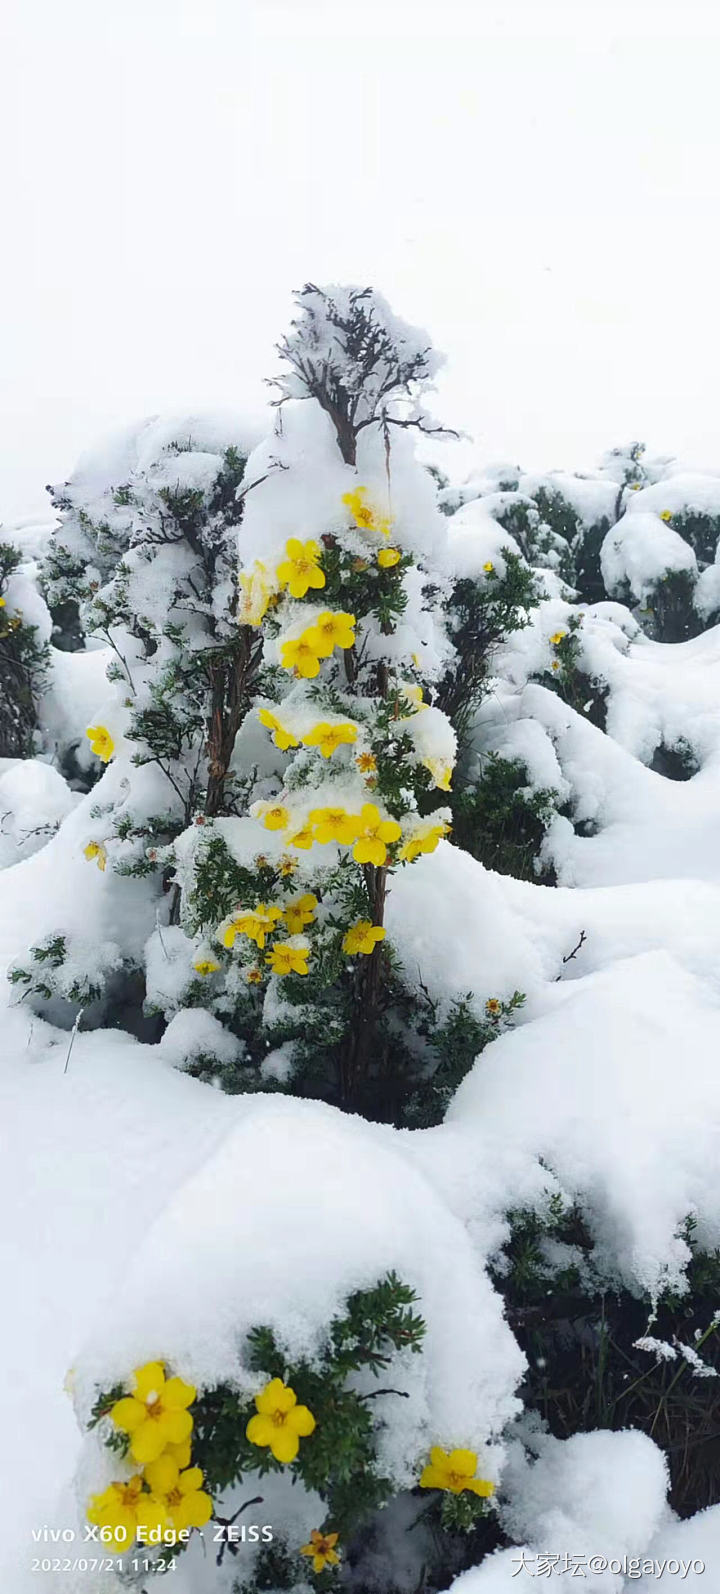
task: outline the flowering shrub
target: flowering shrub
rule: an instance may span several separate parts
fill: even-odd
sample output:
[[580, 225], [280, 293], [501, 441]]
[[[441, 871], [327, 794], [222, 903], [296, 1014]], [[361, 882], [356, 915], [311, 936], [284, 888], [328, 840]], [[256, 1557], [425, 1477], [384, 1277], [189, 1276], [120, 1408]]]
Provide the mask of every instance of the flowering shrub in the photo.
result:
[[[156, 1548], [166, 1542], [174, 1555], [185, 1547], [192, 1532], [220, 1511], [222, 1494], [253, 1477], [290, 1468], [301, 1485], [319, 1495], [326, 1508], [326, 1522], [313, 1531], [309, 1544], [289, 1546], [293, 1557], [313, 1555], [317, 1571], [339, 1566], [345, 1547], [371, 1514], [393, 1494], [393, 1481], [380, 1471], [376, 1454], [377, 1441], [390, 1407], [373, 1404], [377, 1394], [390, 1403], [399, 1393], [372, 1387], [400, 1354], [420, 1354], [425, 1323], [413, 1309], [415, 1293], [391, 1273], [374, 1288], [358, 1292], [347, 1301], [344, 1313], [330, 1323], [325, 1344], [315, 1361], [289, 1361], [271, 1330], [260, 1328], [249, 1335], [243, 1358], [249, 1375], [266, 1379], [253, 1398], [227, 1384], [200, 1392], [167, 1370], [161, 1361], [151, 1361], [133, 1372], [126, 1391], [120, 1385], [97, 1396], [90, 1420], [127, 1474], [90, 1499], [87, 1518], [107, 1531], [101, 1537], [115, 1550], [127, 1549], [142, 1529], [160, 1529]], [[300, 1576], [301, 1563], [295, 1560], [295, 1575]]]

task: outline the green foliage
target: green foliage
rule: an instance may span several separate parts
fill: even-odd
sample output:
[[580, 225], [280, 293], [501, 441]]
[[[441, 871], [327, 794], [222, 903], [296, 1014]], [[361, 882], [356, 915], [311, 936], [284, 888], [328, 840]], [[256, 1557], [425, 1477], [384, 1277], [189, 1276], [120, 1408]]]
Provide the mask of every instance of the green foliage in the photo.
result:
[[582, 666], [582, 614], [573, 613], [569, 616], [566, 629], [558, 642], [553, 644], [554, 656], [549, 669], [544, 670], [540, 677], [542, 684], [556, 692], [558, 696], [578, 713], [602, 730], [606, 724], [606, 704], [608, 693], [607, 683], [588, 674]]
[[655, 640], [666, 643], [682, 642], [698, 634], [703, 630], [703, 623], [694, 608], [695, 576], [686, 569], [667, 572], [654, 586], [645, 604], [646, 631]]
[[491, 667], [492, 650], [501, 640], [527, 623], [528, 611], [538, 603], [539, 597], [532, 573], [520, 557], [506, 550], [502, 553], [506, 569], [502, 577], [491, 571], [482, 581], [463, 578], [456, 582], [446, 606], [446, 623], [457, 655], [440, 683], [437, 695], [438, 705], [450, 718], [461, 743], [464, 739], [473, 712], [482, 695]]
[[20, 564], [21, 554], [12, 545], [0, 542], [0, 758], [22, 758], [31, 756], [34, 750], [36, 719], [36, 700], [44, 682], [49, 661], [48, 645], [39, 641], [37, 628], [26, 623], [22, 612], [7, 602], [7, 581]]
[[484, 1048], [510, 1025], [525, 1001], [524, 995], [516, 990], [509, 999], [487, 998], [482, 1019], [477, 1016], [471, 993], [453, 1004], [444, 1019], [438, 1019], [437, 1008], [426, 997], [428, 1013], [419, 1025], [420, 1032], [426, 1036], [430, 1054], [435, 1060], [435, 1067], [410, 1097], [405, 1113], [405, 1120], [412, 1128], [425, 1128], [441, 1122], [458, 1087]]
[[[323, 1498], [328, 1522], [345, 1540], [361, 1521], [391, 1496], [392, 1484], [379, 1470], [376, 1458], [377, 1436], [389, 1412], [374, 1405], [374, 1397], [403, 1398], [395, 1391], [359, 1390], [347, 1381], [362, 1371], [377, 1379], [390, 1368], [397, 1352], [420, 1352], [425, 1329], [422, 1318], [414, 1311], [415, 1293], [392, 1273], [371, 1289], [357, 1292], [348, 1299], [344, 1313], [330, 1323], [325, 1343], [313, 1361], [290, 1361], [270, 1328], [258, 1328], [249, 1334], [244, 1358], [250, 1371], [269, 1379], [278, 1378], [294, 1390], [299, 1403], [307, 1406], [317, 1421], [314, 1433], [301, 1443], [292, 1473]], [[256, 1407], [246, 1397], [226, 1385], [201, 1394], [193, 1409], [195, 1428], [193, 1451], [211, 1490], [222, 1490], [251, 1476], [287, 1470], [268, 1449], [251, 1444], [244, 1431]]]
[[572, 582], [581, 600], [588, 604], [595, 604], [606, 600], [606, 593], [602, 573], [600, 557], [602, 546], [611, 525], [609, 518], [605, 516], [588, 527], [579, 529], [574, 548], [574, 570]]
[[[691, 1251], [685, 1291], [665, 1289], [656, 1303], [608, 1284], [596, 1266], [593, 1237], [584, 1212], [556, 1195], [549, 1197], [544, 1211], [519, 1210], [508, 1214], [509, 1240], [495, 1268], [494, 1282], [505, 1298], [507, 1318], [528, 1359], [528, 1371], [520, 1393], [527, 1407], [538, 1411], [554, 1434], [564, 1439], [581, 1430], [637, 1428], [649, 1434], [666, 1452], [671, 1476], [670, 1504], [684, 1516], [715, 1502], [720, 1485], [720, 1452], [717, 1445], [717, 1380], [713, 1376], [698, 1378], [677, 1347], [687, 1346], [720, 1373], [720, 1340], [717, 1304], [720, 1287], [720, 1251], [703, 1252], [697, 1244], [695, 1218], [689, 1217], [682, 1234]], [[675, 1359], [666, 1360], [635, 1343], [649, 1335], [676, 1350]]]
[[94, 946], [91, 951], [77, 936], [55, 932], [31, 947], [25, 958], [10, 965], [6, 975], [11, 984], [24, 987], [21, 998], [40, 1016], [49, 1017], [59, 1027], [71, 1028], [80, 1007], [85, 1010], [85, 1027], [90, 1027], [109, 1013], [108, 1004], [112, 1001], [120, 1004], [129, 997], [139, 972], [124, 959], [117, 944], [109, 942]]
[[547, 829], [557, 810], [557, 793], [550, 788], [532, 789], [528, 783], [528, 771], [521, 760], [504, 758], [491, 752], [483, 762], [482, 773], [476, 783], [460, 789], [453, 801], [453, 833], [456, 844], [472, 854], [488, 868], [521, 879], [552, 882], [548, 872], [540, 869], [538, 859]]
[[668, 523], [694, 550], [701, 570], [714, 563], [720, 535], [720, 517], [691, 509], [673, 511]]

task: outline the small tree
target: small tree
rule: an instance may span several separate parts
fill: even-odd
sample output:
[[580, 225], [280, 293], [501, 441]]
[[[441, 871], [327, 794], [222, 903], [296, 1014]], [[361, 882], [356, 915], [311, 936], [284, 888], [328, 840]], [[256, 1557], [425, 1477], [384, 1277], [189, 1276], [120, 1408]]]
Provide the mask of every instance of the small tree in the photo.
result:
[[[183, 926], [202, 942], [195, 966], [202, 977], [218, 975], [217, 1010], [229, 1012], [261, 1057], [269, 1041], [283, 1045], [297, 1077], [346, 1106], [362, 1106], [374, 1116], [394, 1116], [402, 1090], [398, 1077], [412, 1064], [407, 1050], [413, 997], [402, 984], [383, 921], [393, 872], [434, 849], [449, 830], [449, 809], [432, 795], [449, 790], [457, 740], [446, 714], [425, 700], [427, 673], [420, 656], [426, 631], [438, 637], [431, 668], [436, 678], [454, 653], [437, 606], [438, 579], [416, 547], [411, 502], [426, 519], [424, 541], [431, 541], [436, 512], [427, 475], [399, 445], [398, 430], [432, 428], [420, 398], [438, 364], [423, 335], [397, 321], [379, 296], [366, 289], [322, 290], [310, 285], [298, 297], [300, 312], [281, 348], [292, 374], [278, 380], [283, 417], [274, 447], [274, 471], [253, 497], [246, 538], [268, 557], [244, 563], [241, 616], [265, 639], [266, 666], [254, 715], [281, 758], [278, 777], [257, 787], [250, 833], [203, 825], [187, 861], [187, 842], [174, 851], [184, 889]], [[310, 400], [330, 419], [331, 431], [315, 410], [314, 438], [304, 422], [302, 450], [286, 432], [285, 407], [291, 399]], [[278, 538], [277, 524], [292, 520], [294, 502], [307, 535]], [[292, 880], [308, 854], [299, 878], [312, 889], [293, 893]], [[308, 436], [315, 457], [308, 473]]]

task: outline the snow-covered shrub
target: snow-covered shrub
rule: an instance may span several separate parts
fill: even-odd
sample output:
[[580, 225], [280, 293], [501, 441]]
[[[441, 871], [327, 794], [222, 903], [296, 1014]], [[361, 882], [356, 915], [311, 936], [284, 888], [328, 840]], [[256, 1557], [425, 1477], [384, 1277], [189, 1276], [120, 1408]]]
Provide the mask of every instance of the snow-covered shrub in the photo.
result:
[[[237, 530], [243, 514], [243, 475], [252, 436], [246, 425], [192, 420], [148, 424], [121, 439], [115, 450], [85, 462], [55, 501], [62, 514], [44, 563], [43, 578], [49, 602], [60, 609], [77, 600], [77, 633], [107, 647], [107, 682], [80, 751], [64, 745], [76, 774], [89, 757], [94, 784], [89, 828], [79, 855], [106, 874], [146, 878], [160, 918], [167, 924], [177, 908], [157, 854], [197, 811], [213, 814], [235, 808], [244, 788], [229, 768], [237, 728], [249, 704], [261, 650], [252, 629], [238, 623]], [[70, 1002], [81, 988], [71, 969], [56, 965], [52, 984]], [[67, 944], [67, 929], [60, 925], [50, 938], [57, 945]], [[28, 993], [45, 994], [32, 975], [27, 981]], [[29, 968], [38, 961], [32, 949]]]
[[[26, 758], [36, 747], [37, 697], [42, 687], [48, 663], [47, 635], [37, 594], [19, 569], [22, 562], [21, 552], [10, 543], [0, 540], [0, 758]], [[32, 613], [27, 613], [28, 599]]]
[[[306, 1544], [295, 1543], [276, 1530], [270, 1560], [286, 1560], [292, 1588], [310, 1559], [316, 1572], [339, 1566], [359, 1531], [395, 1491], [378, 1455], [378, 1438], [391, 1409], [373, 1404], [392, 1374], [396, 1358], [421, 1353], [425, 1324], [413, 1309], [415, 1294], [392, 1273], [372, 1288], [353, 1293], [341, 1314], [329, 1323], [323, 1346], [313, 1361], [294, 1357], [268, 1326], [249, 1331], [243, 1359], [252, 1382], [260, 1383], [255, 1397], [227, 1382], [199, 1392], [154, 1361], [135, 1371], [127, 1386], [98, 1392], [87, 1427], [100, 1427], [103, 1442], [122, 1463], [120, 1474], [90, 1505], [90, 1520], [105, 1528], [113, 1550], [127, 1549], [142, 1527], [152, 1522], [163, 1528], [170, 1547], [160, 1554], [159, 1566], [182, 1552], [188, 1541], [173, 1542], [177, 1532], [202, 1528], [212, 1513], [222, 1523], [215, 1498], [266, 1476], [291, 1476], [317, 1503], [318, 1523]], [[492, 1489], [488, 1484], [483, 1494], [471, 1491], [470, 1521], [481, 1514]], [[239, 1536], [226, 1542], [227, 1556], [236, 1557], [242, 1542]], [[447, 1527], [453, 1526], [453, 1511], [446, 1507]], [[267, 1557], [261, 1550], [256, 1578]]]
[[[674, 1504], [683, 1513], [715, 1502], [720, 1474], [712, 1447], [715, 1431], [716, 1381], [720, 1373], [720, 1317], [716, 1308], [720, 1278], [720, 1251], [703, 1251], [697, 1244], [695, 1219], [690, 1216], [683, 1229], [692, 1254], [683, 1290], [667, 1285], [656, 1298], [609, 1283], [598, 1265], [585, 1215], [577, 1205], [567, 1205], [557, 1194], [549, 1194], [545, 1208], [508, 1213], [509, 1240], [497, 1260], [493, 1275], [506, 1303], [508, 1318], [529, 1360], [523, 1391], [527, 1406], [542, 1412], [552, 1432], [562, 1439], [584, 1430], [632, 1428], [648, 1434], [667, 1450]], [[692, 1447], [686, 1447], [688, 1432], [692, 1433]]]
[[527, 766], [518, 758], [505, 758], [491, 751], [484, 760], [477, 780], [464, 786], [454, 804], [454, 842], [489, 867], [521, 879], [544, 878], [540, 858], [543, 842], [549, 825], [558, 807], [558, 793], [552, 788], [535, 788], [529, 779]]
[[[402, 979], [385, 927], [385, 901], [396, 871], [433, 852], [450, 828], [451, 808], [437, 796], [450, 791], [457, 743], [453, 722], [462, 726], [483, 687], [489, 648], [522, 621], [534, 593], [530, 572], [513, 552], [460, 579], [422, 467], [414, 461], [406, 431], [430, 426], [419, 399], [437, 363], [422, 335], [396, 321], [382, 299], [366, 290], [322, 290], [304, 289], [292, 336], [280, 346], [292, 373], [281, 381], [281, 428], [249, 461], [248, 473], [260, 483], [248, 500], [242, 531], [241, 617], [264, 638], [264, 664], [255, 705], [240, 728], [233, 767], [253, 782], [248, 818], [197, 819], [163, 856], [173, 861], [181, 894], [181, 924], [196, 943], [195, 968], [206, 989], [205, 1003], [246, 1043], [238, 1078], [268, 1088], [318, 1095], [378, 1118], [399, 1119], [432, 1061], [433, 1004]], [[182, 1000], [203, 1001], [195, 987]]]

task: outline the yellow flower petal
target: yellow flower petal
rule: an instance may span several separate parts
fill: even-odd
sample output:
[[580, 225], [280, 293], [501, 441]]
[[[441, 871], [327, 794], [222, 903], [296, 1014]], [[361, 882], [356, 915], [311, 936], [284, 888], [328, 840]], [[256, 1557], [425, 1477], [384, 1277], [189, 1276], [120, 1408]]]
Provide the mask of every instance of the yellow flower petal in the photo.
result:
[[176, 1376], [171, 1378], [165, 1383], [162, 1393], [162, 1402], [165, 1410], [183, 1410], [195, 1401], [197, 1394], [195, 1387], [185, 1382], [180, 1378]]
[[134, 1394], [138, 1400], [145, 1402], [152, 1398], [158, 1399], [165, 1384], [164, 1364], [158, 1361], [151, 1361], [133, 1371]]
[[273, 1422], [269, 1416], [258, 1414], [250, 1419], [246, 1427], [246, 1436], [251, 1443], [261, 1447], [269, 1446], [275, 1430]]
[[315, 1430], [316, 1420], [308, 1408], [303, 1405], [294, 1405], [287, 1415], [287, 1426], [296, 1434], [302, 1437], [307, 1437]]
[[123, 1397], [111, 1409], [109, 1415], [115, 1426], [128, 1433], [133, 1433], [145, 1419], [147, 1414], [145, 1405], [133, 1397]]
[[164, 1453], [154, 1460], [148, 1463], [144, 1469], [145, 1478], [153, 1494], [162, 1495], [167, 1495], [177, 1486], [180, 1475], [180, 1469], [177, 1463], [168, 1453]]
[[299, 1436], [285, 1423], [279, 1427], [273, 1427], [273, 1436], [270, 1442], [270, 1448], [274, 1458], [284, 1464], [290, 1464], [296, 1457], [299, 1450]]

